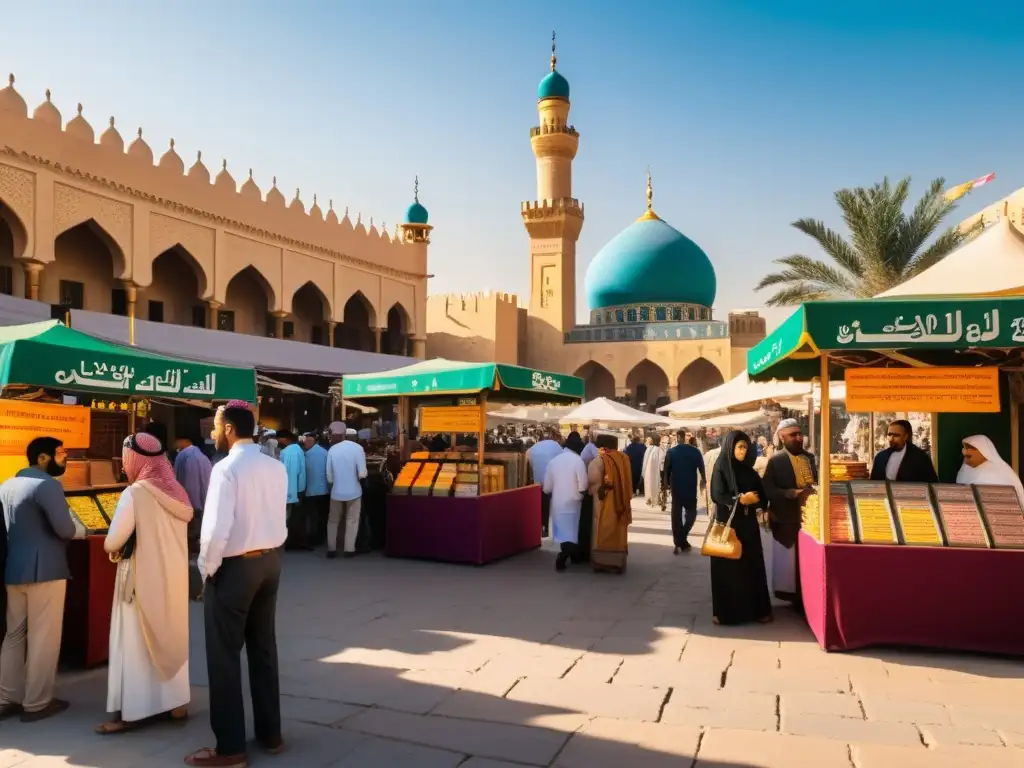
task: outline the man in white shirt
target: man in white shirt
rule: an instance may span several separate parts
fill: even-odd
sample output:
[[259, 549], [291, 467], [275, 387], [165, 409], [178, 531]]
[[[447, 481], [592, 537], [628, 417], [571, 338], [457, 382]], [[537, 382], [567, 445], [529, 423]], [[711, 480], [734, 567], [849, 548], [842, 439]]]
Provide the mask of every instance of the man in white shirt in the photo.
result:
[[[545, 434], [543, 439], [528, 450], [527, 457], [532, 470], [534, 481], [543, 488], [548, 464], [556, 457], [562, 453], [561, 436], [557, 429], [551, 429]], [[551, 494], [542, 492], [541, 522], [542, 526], [542, 536], [546, 537], [548, 533], [551, 504]]]
[[284, 465], [263, 453], [254, 441], [255, 415], [243, 404], [234, 401], [216, 412], [213, 436], [217, 449], [228, 455], [213, 467], [202, 524], [198, 567], [205, 580], [204, 609], [211, 726], [217, 741], [216, 749], [202, 749], [186, 758], [186, 764], [200, 766], [245, 765], [246, 738], [240, 655], [244, 644], [247, 652], [255, 736], [263, 750], [275, 754], [283, 750], [276, 638], [276, 604], [281, 568], [279, 550], [287, 538], [286, 511], [288, 480]]
[[327, 456], [327, 477], [331, 487], [331, 496], [327, 535], [327, 558], [335, 558], [340, 522], [345, 521], [344, 548], [344, 558], [354, 557], [361, 516], [362, 482], [367, 476], [367, 469], [365, 451], [357, 442], [358, 435], [355, 429], [347, 429], [343, 422], [333, 422], [330, 427], [332, 445]]

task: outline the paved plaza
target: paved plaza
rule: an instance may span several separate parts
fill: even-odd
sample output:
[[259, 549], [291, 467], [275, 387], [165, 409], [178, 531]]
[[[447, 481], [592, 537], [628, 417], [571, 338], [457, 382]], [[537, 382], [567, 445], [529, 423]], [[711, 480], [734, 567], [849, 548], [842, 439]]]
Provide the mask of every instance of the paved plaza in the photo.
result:
[[[983, 657], [890, 650], [828, 655], [819, 650], [804, 622], [783, 607], [772, 625], [722, 629], [711, 622], [708, 561], [695, 552], [673, 558], [667, 514], [638, 508], [631, 531], [629, 569], [624, 576], [598, 575], [583, 567], [556, 574], [550, 547], [482, 568], [390, 560], [376, 554], [350, 561], [300, 554], [286, 556], [278, 616], [282, 701], [289, 752], [275, 759], [253, 752], [254, 765], [425, 768], [508, 768], [518, 766], [645, 768], [649, 766], [868, 768], [995, 768], [1024, 766], [1024, 663]], [[192, 608], [192, 717], [186, 725], [163, 725], [115, 737], [94, 735], [93, 726], [105, 718], [105, 670], [61, 675], [58, 693], [73, 702], [69, 712], [39, 724], [0, 723], [0, 768], [70, 765], [109, 768], [180, 766], [185, 754], [210, 743], [201, 604]]]

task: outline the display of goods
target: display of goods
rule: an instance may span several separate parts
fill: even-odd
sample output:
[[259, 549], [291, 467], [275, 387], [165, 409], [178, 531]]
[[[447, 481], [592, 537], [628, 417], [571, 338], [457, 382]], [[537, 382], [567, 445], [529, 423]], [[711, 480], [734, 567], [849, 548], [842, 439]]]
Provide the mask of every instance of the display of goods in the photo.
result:
[[476, 472], [478, 468], [478, 464], [474, 462], [475, 463], [460, 462], [457, 466], [458, 472]]
[[988, 537], [983, 526], [973, 490], [970, 486], [955, 484], [933, 484], [932, 488], [937, 502], [939, 515], [942, 520], [950, 546], [973, 547], [989, 547]]
[[943, 546], [943, 539], [933, 510], [927, 484], [919, 483], [894, 483], [890, 485], [897, 514], [903, 534], [904, 543], [908, 545]]
[[886, 485], [882, 482], [852, 482], [851, 484], [859, 525], [861, 544], [898, 544]]
[[110, 491], [98, 493], [94, 496], [99, 503], [102, 510], [109, 519], [112, 519], [121, 495], [122, 491]]
[[423, 465], [421, 462], [411, 461], [404, 465], [396, 479], [393, 488], [393, 492], [403, 494], [407, 493], [415, 481]]
[[414, 452], [409, 455], [411, 459], [421, 460], [430, 459], [430, 453], [428, 452], [421, 451], [419, 452]]
[[454, 495], [457, 497], [475, 497], [479, 495], [479, 485], [475, 483], [460, 483], [455, 486]]
[[457, 475], [457, 469], [455, 464], [450, 463], [442, 465], [435, 482], [432, 491], [432, 495], [437, 496], [445, 496], [450, 495], [451, 489], [455, 482]]
[[67, 500], [68, 506], [72, 514], [89, 533], [108, 530], [109, 525], [100, 508], [92, 496], [68, 496]]
[[869, 478], [869, 471], [868, 466], [865, 462], [849, 461], [833, 461], [830, 465], [830, 475], [831, 479], [839, 481], [858, 480], [865, 480]]
[[1024, 514], [1016, 490], [1013, 486], [975, 486], [981, 502], [981, 511], [987, 521], [995, 548], [1024, 549]]
[[802, 529], [808, 533], [816, 540], [820, 540], [820, 520], [819, 501], [817, 495], [811, 495], [808, 498], [802, 511]]
[[440, 464], [433, 462], [426, 462], [423, 466], [419, 474], [413, 484], [410, 491], [414, 495], [429, 495], [437, 475], [440, 468]]
[[855, 538], [851, 512], [849, 503], [848, 486], [844, 482], [839, 482], [830, 488], [830, 506], [829, 519], [830, 541], [834, 543], [855, 543]]

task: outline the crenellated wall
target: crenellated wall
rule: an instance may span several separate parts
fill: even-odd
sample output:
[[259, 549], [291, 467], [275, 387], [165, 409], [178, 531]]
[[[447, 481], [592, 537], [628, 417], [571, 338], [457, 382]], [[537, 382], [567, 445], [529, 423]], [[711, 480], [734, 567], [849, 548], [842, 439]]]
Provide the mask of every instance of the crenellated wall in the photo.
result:
[[[386, 328], [390, 309], [398, 308], [405, 336], [418, 340], [421, 353], [426, 326], [427, 240], [413, 238], [402, 226], [389, 233], [384, 224], [350, 217], [346, 207], [339, 216], [330, 201], [324, 211], [315, 194], [308, 208], [297, 189], [289, 202], [274, 182], [265, 195], [248, 171], [239, 185], [224, 159], [212, 175], [199, 154], [187, 168], [172, 142], [157, 160], [140, 130], [127, 145], [111, 118], [98, 138], [80, 106], [67, 123], [49, 97], [30, 114], [11, 77], [8, 87], [0, 90], [0, 229], [11, 233], [0, 237], [0, 260], [20, 266], [14, 279], [17, 294], [28, 295], [33, 271], [38, 276], [39, 300], [57, 303], [60, 280], [87, 281], [86, 303], [100, 311], [110, 311], [109, 291], [124, 283], [165, 304], [166, 323], [191, 319], [194, 303], [180, 297], [189, 290], [214, 313], [228, 302], [235, 288], [232, 281], [243, 273], [264, 290], [267, 312], [307, 328], [321, 315], [324, 323], [343, 323], [347, 305], [354, 296], [365, 305], [371, 328]], [[169, 252], [192, 269], [195, 278], [171, 287], [157, 260]], [[317, 297], [323, 308], [296, 307], [295, 302]], [[262, 317], [246, 321], [254, 333], [265, 333]], [[109, 262], [95, 254], [97, 242], [107, 250]]]
[[466, 294], [440, 294], [427, 297], [427, 356], [477, 362], [499, 362], [515, 364], [519, 362], [520, 334], [520, 310], [517, 296], [506, 293], [481, 292]]

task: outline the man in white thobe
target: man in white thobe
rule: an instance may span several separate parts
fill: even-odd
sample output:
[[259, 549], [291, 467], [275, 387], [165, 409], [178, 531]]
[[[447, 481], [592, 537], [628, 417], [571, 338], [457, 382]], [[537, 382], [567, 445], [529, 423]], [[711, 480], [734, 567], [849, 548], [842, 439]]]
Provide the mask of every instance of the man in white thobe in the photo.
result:
[[588, 489], [587, 469], [581, 457], [570, 448], [566, 448], [548, 463], [542, 488], [543, 492], [551, 496], [550, 517], [552, 540], [560, 545], [560, 551], [556, 558], [556, 571], [565, 571], [568, 560], [581, 561], [578, 551], [578, 536], [583, 495]]
[[642, 473], [644, 484], [645, 499], [648, 506], [654, 507], [660, 504], [661, 490], [666, 452], [660, 445], [661, 439], [659, 435], [654, 435], [651, 439], [652, 443], [648, 446], [643, 458]]

